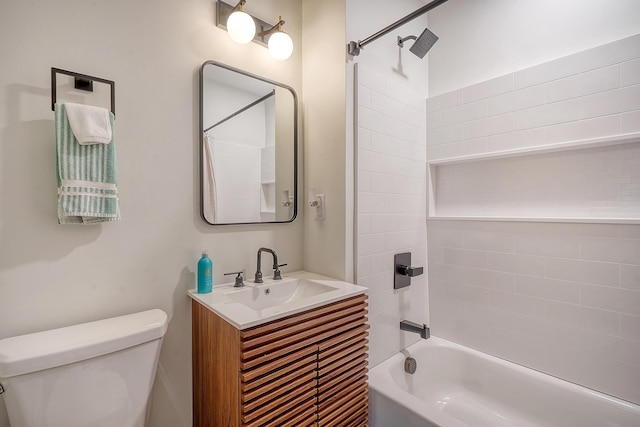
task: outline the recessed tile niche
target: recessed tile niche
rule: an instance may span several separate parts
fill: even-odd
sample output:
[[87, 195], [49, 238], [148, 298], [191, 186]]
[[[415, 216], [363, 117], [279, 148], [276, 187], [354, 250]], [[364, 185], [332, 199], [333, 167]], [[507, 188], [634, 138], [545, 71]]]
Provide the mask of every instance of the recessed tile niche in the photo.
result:
[[429, 216], [433, 218], [487, 219], [537, 221], [640, 223], [640, 137], [631, 139], [605, 140], [592, 144], [529, 150], [511, 154], [488, 154], [448, 160], [429, 162], [430, 185]]

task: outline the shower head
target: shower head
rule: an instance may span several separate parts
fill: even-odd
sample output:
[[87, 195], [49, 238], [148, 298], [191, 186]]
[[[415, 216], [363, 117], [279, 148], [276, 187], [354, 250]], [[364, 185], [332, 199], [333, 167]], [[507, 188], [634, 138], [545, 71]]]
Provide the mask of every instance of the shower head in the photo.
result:
[[403, 43], [407, 40], [411, 39], [415, 41], [409, 50], [417, 56], [422, 59], [431, 48], [435, 44], [438, 39], [436, 35], [427, 28], [426, 27], [419, 37], [413, 36], [409, 36], [404, 38], [398, 37], [398, 45], [403, 48]]

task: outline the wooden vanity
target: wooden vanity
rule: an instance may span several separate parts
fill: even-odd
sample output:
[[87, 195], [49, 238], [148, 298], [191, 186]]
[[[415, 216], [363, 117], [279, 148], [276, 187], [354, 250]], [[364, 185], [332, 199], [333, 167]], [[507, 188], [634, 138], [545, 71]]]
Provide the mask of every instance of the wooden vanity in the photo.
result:
[[193, 427], [244, 427], [368, 426], [368, 408], [367, 357], [368, 347], [367, 296], [360, 294], [246, 329], [239, 329], [195, 299], [192, 302], [193, 366]]

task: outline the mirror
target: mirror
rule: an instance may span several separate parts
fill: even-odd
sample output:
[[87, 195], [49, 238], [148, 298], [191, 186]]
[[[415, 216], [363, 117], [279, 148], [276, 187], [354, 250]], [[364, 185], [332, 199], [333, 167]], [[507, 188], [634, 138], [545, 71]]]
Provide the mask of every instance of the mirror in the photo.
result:
[[200, 157], [201, 215], [204, 221], [212, 225], [270, 223], [292, 222], [297, 214], [298, 143], [297, 138], [297, 97], [295, 91], [290, 87], [214, 61], [206, 61], [200, 69], [200, 128], [201, 134]]

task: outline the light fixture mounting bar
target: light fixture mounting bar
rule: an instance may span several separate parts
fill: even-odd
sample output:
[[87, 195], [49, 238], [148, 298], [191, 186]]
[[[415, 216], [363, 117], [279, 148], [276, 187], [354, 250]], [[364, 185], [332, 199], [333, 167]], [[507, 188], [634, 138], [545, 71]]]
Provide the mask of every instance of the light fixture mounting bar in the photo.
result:
[[231, 11], [231, 13], [232, 13], [239, 10], [240, 11], [244, 10], [243, 9], [243, 7], [246, 3], [246, 0], [240, 0], [236, 5]]
[[[216, 1], [216, 26], [227, 31], [226, 23], [229, 16], [234, 10], [235, 6], [226, 3], [220, 0]], [[271, 28], [274, 26], [256, 17], [244, 10], [243, 11], [250, 15], [253, 19], [257, 28]], [[268, 37], [259, 35], [259, 31], [257, 31], [253, 39], [254, 42], [267, 47]]]
[[382, 29], [370, 36], [362, 40], [357, 41], [350, 41], [347, 47], [349, 55], [358, 56], [362, 48], [367, 44], [374, 41], [401, 26], [448, 1], [446, 0], [434, 0], [397, 21]]
[[270, 28], [266, 29], [264, 28], [266, 27], [261, 26], [262, 31], [258, 32], [255, 37], [260, 37], [264, 38], [266, 36], [278, 31], [282, 31], [282, 25], [286, 24], [285, 23], [285, 22], [280, 15], [278, 22]]

